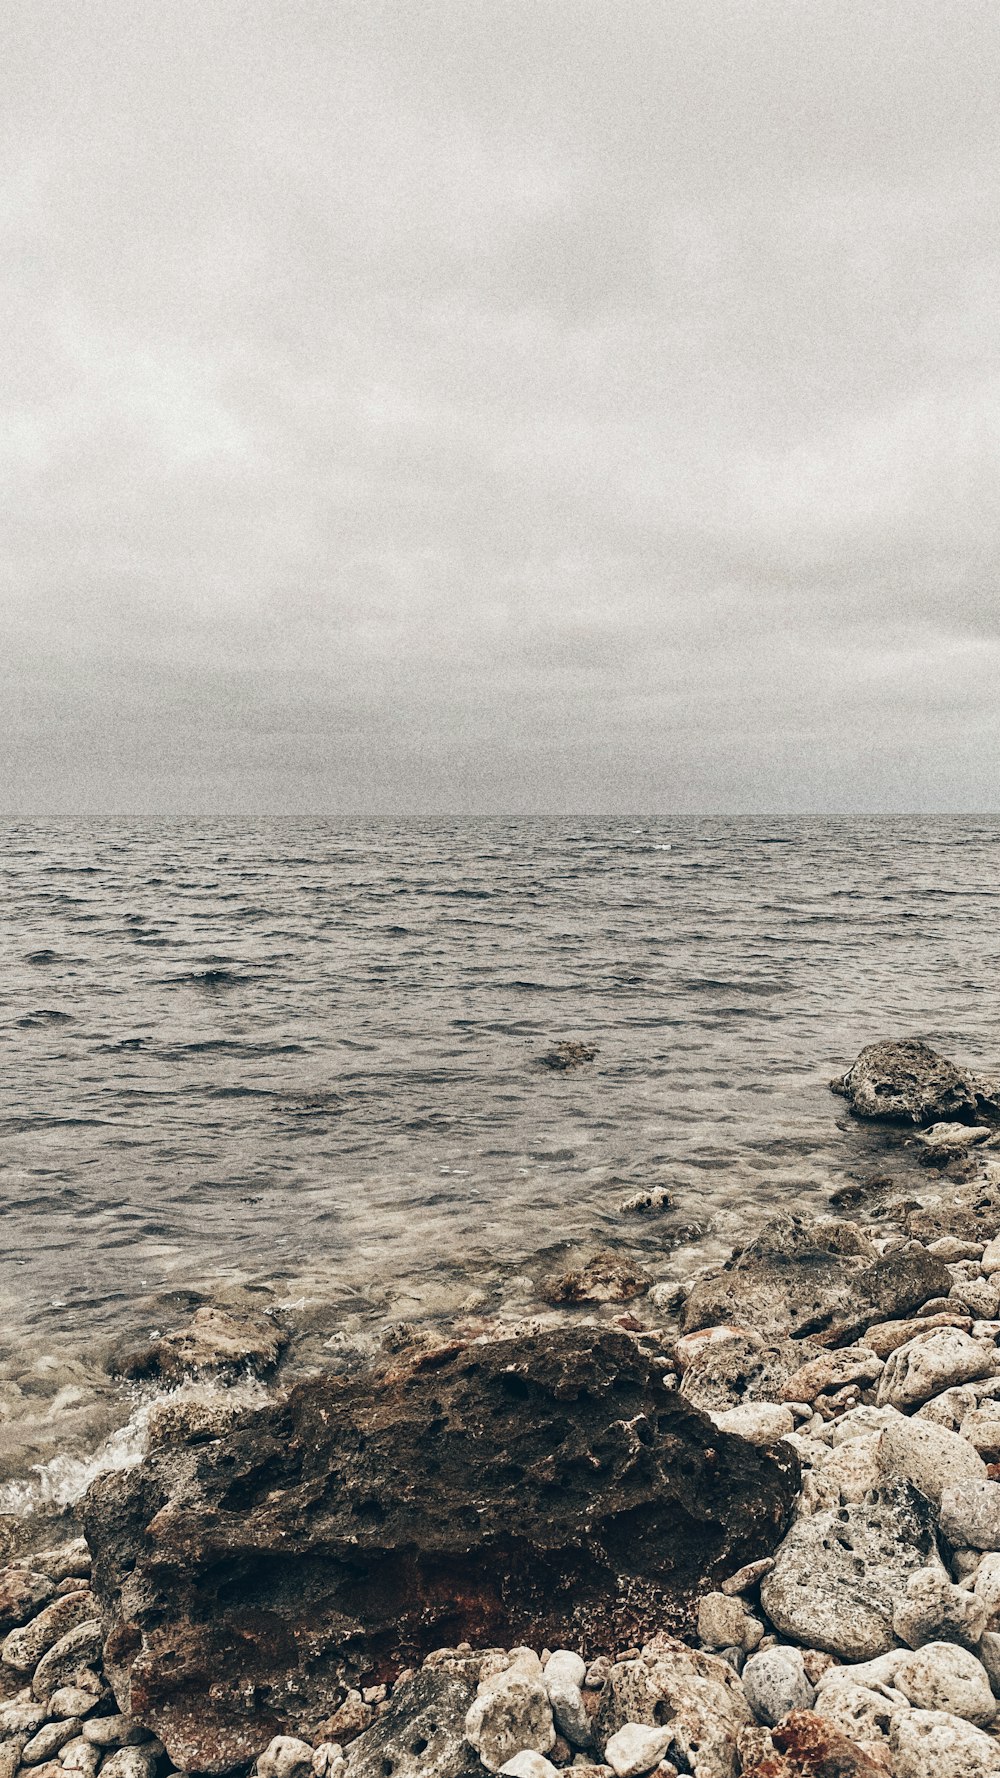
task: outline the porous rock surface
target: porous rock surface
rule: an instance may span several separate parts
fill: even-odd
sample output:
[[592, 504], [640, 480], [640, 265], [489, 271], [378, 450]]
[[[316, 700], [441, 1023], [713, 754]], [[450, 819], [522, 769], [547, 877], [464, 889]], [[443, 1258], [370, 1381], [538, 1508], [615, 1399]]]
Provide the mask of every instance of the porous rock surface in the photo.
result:
[[831, 1084], [834, 1091], [843, 1094], [856, 1116], [919, 1126], [944, 1122], [975, 1123], [980, 1107], [973, 1078], [920, 1040], [880, 1041], [865, 1047], [845, 1075]]
[[619, 1332], [565, 1327], [530, 1337], [453, 1345], [403, 1361], [395, 1370], [309, 1380], [213, 1442], [157, 1448], [135, 1470], [100, 1477], [86, 1499], [86, 1531], [94, 1556], [94, 1585], [108, 1632], [104, 1659], [120, 1705], [154, 1729], [181, 1767], [212, 1773], [249, 1758], [275, 1734], [312, 1728], [339, 1703], [345, 1683], [378, 1681], [448, 1641], [508, 1644], [528, 1634], [550, 1645], [625, 1647], [658, 1629], [687, 1622], [694, 1592], [773, 1549], [785, 1529], [799, 1482], [798, 1461], [787, 1444], [763, 1450], [721, 1431], [675, 1392], [634, 1342]]

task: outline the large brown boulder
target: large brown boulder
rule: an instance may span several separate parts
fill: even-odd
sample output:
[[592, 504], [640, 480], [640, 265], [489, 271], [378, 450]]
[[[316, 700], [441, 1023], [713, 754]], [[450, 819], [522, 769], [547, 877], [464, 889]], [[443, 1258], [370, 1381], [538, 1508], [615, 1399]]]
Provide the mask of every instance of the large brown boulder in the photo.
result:
[[656, 1629], [687, 1626], [695, 1590], [774, 1549], [785, 1529], [798, 1485], [798, 1461], [787, 1444], [760, 1449], [724, 1432], [662, 1382], [662, 1374], [632, 1340], [617, 1331], [567, 1327], [536, 1339], [510, 1338], [425, 1351], [382, 1372], [311, 1379], [216, 1439], [157, 1448], [136, 1469], [99, 1478], [86, 1499], [86, 1531], [94, 1556], [94, 1586], [107, 1624], [106, 1666], [121, 1706], [155, 1730], [181, 1768], [218, 1773], [247, 1759], [276, 1733], [314, 1731], [337, 1705], [347, 1684], [380, 1682], [435, 1647], [460, 1642], [585, 1647], [594, 1654], [641, 1641]]

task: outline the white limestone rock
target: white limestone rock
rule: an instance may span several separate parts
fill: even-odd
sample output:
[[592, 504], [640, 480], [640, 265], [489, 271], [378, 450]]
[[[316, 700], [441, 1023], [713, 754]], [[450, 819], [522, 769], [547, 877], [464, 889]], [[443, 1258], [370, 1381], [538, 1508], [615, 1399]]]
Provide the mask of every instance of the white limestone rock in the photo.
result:
[[957, 1328], [939, 1327], [927, 1335], [918, 1337], [897, 1348], [889, 1357], [878, 1383], [877, 1405], [891, 1405], [901, 1409], [916, 1407], [949, 1388], [994, 1374], [997, 1361], [995, 1346], [988, 1341], [975, 1339]]
[[473, 1701], [465, 1720], [466, 1737], [488, 1770], [498, 1773], [506, 1761], [525, 1750], [546, 1754], [552, 1749], [556, 1736], [552, 1707], [542, 1681], [514, 1667], [490, 1680]]
[[922, 1421], [899, 1414], [885, 1427], [878, 1440], [878, 1463], [883, 1472], [910, 1481], [930, 1500], [939, 1504], [944, 1488], [962, 1481], [987, 1479], [986, 1466], [970, 1443], [963, 1437], [927, 1420]]
[[764, 1402], [745, 1402], [728, 1409], [714, 1412], [710, 1416], [720, 1430], [736, 1434], [756, 1446], [773, 1443], [793, 1432], [795, 1423], [793, 1414], [787, 1406]]
[[313, 1747], [300, 1739], [289, 1736], [278, 1736], [273, 1738], [264, 1752], [257, 1758], [257, 1778], [306, 1778], [312, 1771]]
[[729, 1648], [737, 1648], [749, 1654], [758, 1646], [764, 1634], [764, 1625], [741, 1597], [732, 1597], [720, 1592], [710, 1592], [701, 1598], [698, 1609], [697, 1631], [700, 1641], [713, 1651]]
[[806, 1675], [801, 1649], [777, 1645], [755, 1653], [746, 1662], [741, 1677], [748, 1702], [758, 1721], [769, 1727], [773, 1726], [792, 1710], [812, 1708], [817, 1693]]
[[673, 1739], [673, 1729], [652, 1727], [633, 1723], [627, 1723], [607, 1741], [604, 1758], [618, 1778], [637, 1778], [652, 1771], [669, 1750]]
[[949, 1642], [934, 1642], [926, 1645], [906, 1658], [897, 1668], [894, 1685], [917, 1709], [949, 1712], [984, 1729], [993, 1723], [997, 1708], [987, 1673], [980, 1661], [968, 1650]]
[[948, 1487], [943, 1491], [940, 1506], [940, 1526], [942, 1534], [954, 1545], [1000, 1552], [1000, 1484], [987, 1480], [965, 1480]]
[[896, 1635], [913, 1650], [937, 1641], [955, 1641], [970, 1649], [975, 1647], [986, 1628], [989, 1616], [988, 1607], [969, 1589], [955, 1585], [941, 1566], [929, 1565], [908, 1577], [904, 1595], [895, 1602], [892, 1614], [892, 1625]]
[[893, 1717], [890, 1733], [894, 1778], [1000, 1778], [1000, 1742], [961, 1718], [947, 1712], [912, 1709]]

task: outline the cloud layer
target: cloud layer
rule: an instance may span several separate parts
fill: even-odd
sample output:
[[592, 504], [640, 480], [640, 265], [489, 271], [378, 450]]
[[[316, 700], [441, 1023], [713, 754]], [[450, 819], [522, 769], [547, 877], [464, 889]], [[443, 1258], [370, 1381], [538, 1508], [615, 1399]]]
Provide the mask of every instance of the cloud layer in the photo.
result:
[[203, 814], [998, 808], [1000, 608], [995, 591], [1000, 444], [1000, 222], [994, 199], [1000, 12], [991, 0], [835, 0], [820, 8], [773, 0], [285, 0], [13, 1], [2, 74], [5, 420], [0, 437], [0, 694], [5, 702], [4, 800], [8, 814]]

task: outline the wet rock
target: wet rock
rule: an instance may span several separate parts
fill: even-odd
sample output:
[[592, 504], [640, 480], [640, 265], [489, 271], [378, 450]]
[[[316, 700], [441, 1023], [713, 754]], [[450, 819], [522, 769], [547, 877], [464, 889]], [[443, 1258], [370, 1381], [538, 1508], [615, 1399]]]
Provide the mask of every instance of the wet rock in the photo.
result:
[[44, 1654], [68, 1632], [95, 1615], [95, 1600], [88, 1590], [81, 1590], [55, 1599], [27, 1623], [9, 1633], [0, 1648], [0, 1659], [15, 1670], [26, 1673], [33, 1671]]
[[759, 1722], [771, 1727], [795, 1709], [811, 1709], [816, 1693], [805, 1672], [801, 1649], [778, 1645], [753, 1653], [744, 1665], [742, 1677], [747, 1700]]
[[970, 1591], [952, 1584], [942, 1568], [930, 1565], [909, 1575], [903, 1595], [893, 1604], [892, 1623], [897, 1636], [914, 1649], [928, 1643], [947, 1640], [961, 1643], [971, 1649], [976, 1646], [988, 1622], [988, 1607]]
[[563, 1040], [556, 1043], [552, 1049], [538, 1058], [540, 1065], [555, 1071], [566, 1071], [586, 1064], [594, 1060], [599, 1052], [597, 1046], [574, 1040]]
[[51, 1599], [55, 1589], [53, 1582], [46, 1576], [12, 1566], [0, 1570], [0, 1632], [23, 1624]]
[[1000, 1778], [1000, 1744], [985, 1732], [949, 1713], [914, 1709], [897, 1715], [893, 1720], [890, 1732], [894, 1778]]
[[77, 1537], [34, 1553], [12, 1565], [18, 1568], [28, 1568], [33, 1572], [45, 1576], [57, 1584], [69, 1578], [84, 1578], [90, 1575], [91, 1559], [89, 1548], [83, 1537]]
[[646, 1294], [652, 1282], [651, 1275], [626, 1256], [613, 1250], [605, 1250], [595, 1255], [580, 1267], [544, 1277], [537, 1286], [542, 1300], [554, 1305], [625, 1302]]
[[962, 1158], [982, 1143], [991, 1140], [991, 1130], [984, 1126], [971, 1126], [961, 1123], [943, 1122], [934, 1124], [919, 1134], [916, 1139], [921, 1149], [921, 1158], [925, 1164], [943, 1166], [956, 1159]]
[[765, 1225], [750, 1244], [713, 1277], [702, 1280], [690, 1291], [681, 1314], [684, 1332], [719, 1323], [742, 1323], [768, 1338], [813, 1336], [826, 1344], [845, 1343], [860, 1334], [869, 1323], [907, 1315], [935, 1294], [947, 1295], [953, 1282], [946, 1265], [916, 1241], [882, 1257], [856, 1224], [829, 1219], [808, 1223], [797, 1217], [780, 1217]]
[[488, 1770], [496, 1772], [517, 1753], [526, 1750], [546, 1754], [552, 1749], [556, 1736], [552, 1710], [545, 1687], [538, 1681], [513, 1669], [484, 1684], [468, 1710], [465, 1720], [465, 1736]]
[[852, 1111], [859, 1117], [919, 1126], [948, 1122], [974, 1123], [979, 1115], [979, 1103], [971, 1077], [920, 1040], [880, 1041], [865, 1047], [845, 1075], [830, 1086], [847, 1099]]
[[108, 1618], [105, 1665], [121, 1706], [153, 1728], [181, 1768], [220, 1772], [250, 1757], [278, 1731], [310, 1732], [335, 1706], [344, 1685], [387, 1678], [434, 1647], [463, 1640], [509, 1644], [529, 1632], [552, 1645], [620, 1646], [664, 1623], [687, 1622], [688, 1598], [715, 1576], [768, 1553], [786, 1525], [798, 1486], [798, 1461], [784, 1444], [763, 1451], [720, 1431], [661, 1382], [656, 1366], [623, 1333], [566, 1327], [547, 1331], [543, 1339], [513, 1337], [422, 1352], [379, 1372], [326, 1376], [300, 1384], [215, 1442], [153, 1451], [135, 1470], [99, 1477], [86, 1500], [87, 1533], [95, 1554], [95, 1589]]
[[877, 1398], [879, 1405], [889, 1404], [901, 1409], [916, 1407], [949, 1388], [994, 1374], [997, 1360], [996, 1349], [989, 1341], [975, 1339], [958, 1329], [939, 1327], [932, 1332], [921, 1336], [896, 1349], [888, 1359], [878, 1385]]
[[636, 1778], [651, 1771], [668, 1751], [672, 1741], [671, 1731], [632, 1723], [627, 1723], [608, 1740], [605, 1750], [605, 1758], [618, 1778]]
[[288, 1342], [288, 1336], [269, 1316], [249, 1310], [241, 1311], [206, 1305], [196, 1310], [187, 1326], [163, 1336], [144, 1347], [126, 1352], [113, 1365], [116, 1374], [134, 1378], [156, 1378], [164, 1382], [180, 1382], [188, 1376], [249, 1373], [264, 1377], [274, 1370]]
[[926, 1645], [899, 1664], [894, 1677], [894, 1686], [916, 1707], [924, 1710], [947, 1711], [981, 1727], [988, 1727], [995, 1719], [997, 1707], [985, 1668], [971, 1652], [950, 1642], [935, 1642]]
[[942, 1493], [940, 1523], [942, 1533], [952, 1545], [1000, 1552], [1000, 1484], [989, 1480], [966, 1480], [946, 1488]]
[[910, 1485], [887, 1483], [860, 1502], [798, 1519], [775, 1554], [775, 1566], [761, 1584], [761, 1600], [764, 1610], [779, 1633], [849, 1661], [864, 1661], [885, 1652], [894, 1644], [892, 1613], [910, 1575], [926, 1565], [935, 1549], [933, 1512], [929, 1503]]
[[656, 1214], [673, 1206], [673, 1197], [666, 1187], [653, 1187], [636, 1193], [618, 1203], [619, 1214]]

